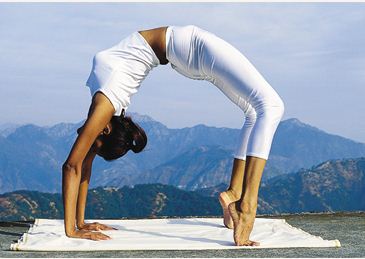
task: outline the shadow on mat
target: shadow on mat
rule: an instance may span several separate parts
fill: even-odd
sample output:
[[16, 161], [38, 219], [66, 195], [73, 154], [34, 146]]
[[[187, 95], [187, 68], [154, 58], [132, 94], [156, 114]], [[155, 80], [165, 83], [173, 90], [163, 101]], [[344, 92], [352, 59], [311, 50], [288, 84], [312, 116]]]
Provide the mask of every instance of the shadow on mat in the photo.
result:
[[[200, 221], [196, 219], [175, 219], [173, 220], [168, 220], [168, 222], [167, 224], [187, 225], [194, 225], [205, 226], [209, 226], [221, 228], [224, 227], [223, 224], [212, 223], [203, 221]], [[223, 218], [222, 221], [223, 223]]]
[[211, 240], [213, 239], [203, 238], [186, 237], [171, 235], [154, 232], [145, 231], [139, 230], [129, 229], [125, 227], [118, 226], [118, 230], [123, 230], [127, 232], [131, 232], [145, 234], [150, 234], [148, 235], [163, 237], [180, 239], [197, 242], [201, 242], [218, 244], [224, 246], [234, 246], [235, 244], [231, 241]]

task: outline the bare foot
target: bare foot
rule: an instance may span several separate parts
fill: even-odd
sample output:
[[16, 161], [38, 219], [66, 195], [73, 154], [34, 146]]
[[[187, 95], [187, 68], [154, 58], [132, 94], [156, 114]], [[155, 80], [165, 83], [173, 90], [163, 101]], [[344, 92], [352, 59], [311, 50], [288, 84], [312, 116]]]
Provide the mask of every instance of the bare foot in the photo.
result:
[[230, 229], [233, 229], [233, 223], [232, 219], [228, 210], [228, 205], [238, 200], [239, 199], [232, 199], [228, 193], [228, 191], [226, 191], [219, 194], [219, 201], [221, 205], [223, 211], [224, 223], [225, 226]]
[[258, 246], [261, 244], [258, 242], [249, 240], [249, 237], [253, 228], [254, 223], [255, 219], [255, 212], [254, 214], [246, 215], [243, 213], [237, 210], [236, 205], [236, 203], [231, 203], [228, 207], [228, 209], [232, 219], [234, 227], [234, 241], [237, 246]]

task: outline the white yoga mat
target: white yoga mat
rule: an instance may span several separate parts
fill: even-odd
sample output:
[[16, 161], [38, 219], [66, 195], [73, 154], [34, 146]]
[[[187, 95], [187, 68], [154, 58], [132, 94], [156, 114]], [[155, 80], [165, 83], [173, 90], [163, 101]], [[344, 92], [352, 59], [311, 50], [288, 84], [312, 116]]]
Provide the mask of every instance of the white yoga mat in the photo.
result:
[[97, 241], [69, 238], [65, 236], [64, 231], [63, 220], [58, 220], [36, 219], [34, 225], [22, 237], [17, 243], [11, 245], [11, 250], [38, 251], [86, 251], [109, 250], [195, 250], [218, 249], [243, 249], [278, 248], [301, 247], [340, 247], [340, 242], [337, 240], [324, 240], [320, 237], [314, 236], [297, 228], [292, 227], [282, 219], [271, 219], [257, 218], [255, 222], [253, 231], [250, 239], [261, 242], [260, 246], [253, 247], [235, 246], [233, 240], [233, 230], [228, 229], [223, 226], [221, 218], [182, 218], [178, 219], [155, 219], [133, 220], [90, 220], [87, 222], [92, 222], [96, 221], [101, 223], [106, 224], [118, 229], [110, 231], [102, 231], [113, 239], [104, 241]]

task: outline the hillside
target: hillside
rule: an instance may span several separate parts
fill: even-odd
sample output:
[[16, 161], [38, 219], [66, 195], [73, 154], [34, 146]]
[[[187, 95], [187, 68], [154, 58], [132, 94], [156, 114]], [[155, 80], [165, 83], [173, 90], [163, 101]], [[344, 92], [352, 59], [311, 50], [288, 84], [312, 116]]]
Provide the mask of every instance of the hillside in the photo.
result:
[[[297, 172], [288, 176], [279, 176], [261, 185], [259, 196], [258, 214], [270, 214], [314, 212], [359, 211], [365, 211], [365, 158], [337, 160], [328, 161], [310, 169]], [[86, 218], [119, 218], [123, 217], [136, 218], [141, 218], [163, 216], [221, 216], [221, 210], [217, 197], [218, 193], [226, 188], [224, 184], [211, 188], [202, 189], [195, 191], [185, 191], [172, 186], [157, 184], [145, 184], [132, 187], [114, 188], [104, 188], [100, 187], [89, 191], [86, 213]], [[29, 220], [37, 217], [46, 218], [63, 218], [63, 210], [60, 194], [42, 193], [34, 191], [17, 191], [0, 195], [0, 221], [13, 220]]]
[[[150, 185], [137, 185], [133, 187], [113, 188], [104, 188], [100, 187], [95, 189], [89, 190], [85, 214], [86, 218], [120, 218], [124, 217], [137, 218], [153, 218], [159, 216], [199, 216], [216, 215], [219, 210], [219, 205], [214, 198], [206, 197], [201, 196], [193, 192], [186, 192], [175, 187], [158, 184]], [[0, 221], [29, 220], [36, 218], [63, 218], [63, 210], [61, 196], [60, 194], [43, 193], [34, 191], [17, 191], [0, 195]]]
[[[337, 211], [365, 211], [365, 158], [359, 158], [356, 159], [330, 160], [309, 169], [304, 169], [292, 174], [283, 176], [278, 176], [262, 184], [259, 191], [259, 205], [258, 210], [262, 213], [276, 214], [285, 213]], [[227, 188], [226, 184], [221, 184], [214, 187], [197, 190], [196, 193], [204, 196], [213, 197], [217, 197], [219, 193]]]
[[260, 197], [271, 206], [276, 213], [292, 213], [300, 211], [316, 212], [327, 211], [348, 211], [365, 210], [365, 158], [354, 159], [327, 161], [317, 166], [307, 170], [302, 170], [297, 173], [286, 176], [279, 176], [264, 184], [260, 191]]

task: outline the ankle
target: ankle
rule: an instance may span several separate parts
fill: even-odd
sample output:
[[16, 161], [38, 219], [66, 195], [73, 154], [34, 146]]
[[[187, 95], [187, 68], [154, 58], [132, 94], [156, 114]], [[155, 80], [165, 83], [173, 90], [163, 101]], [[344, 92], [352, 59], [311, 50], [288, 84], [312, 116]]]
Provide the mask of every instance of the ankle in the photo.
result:
[[239, 210], [243, 213], [247, 215], [256, 214], [257, 206], [257, 202], [255, 201], [248, 201], [242, 200], [239, 204]]
[[232, 189], [229, 189], [224, 192], [229, 196], [230, 199], [234, 201], [238, 201], [240, 199], [241, 195], [241, 194], [236, 192], [236, 191]]

